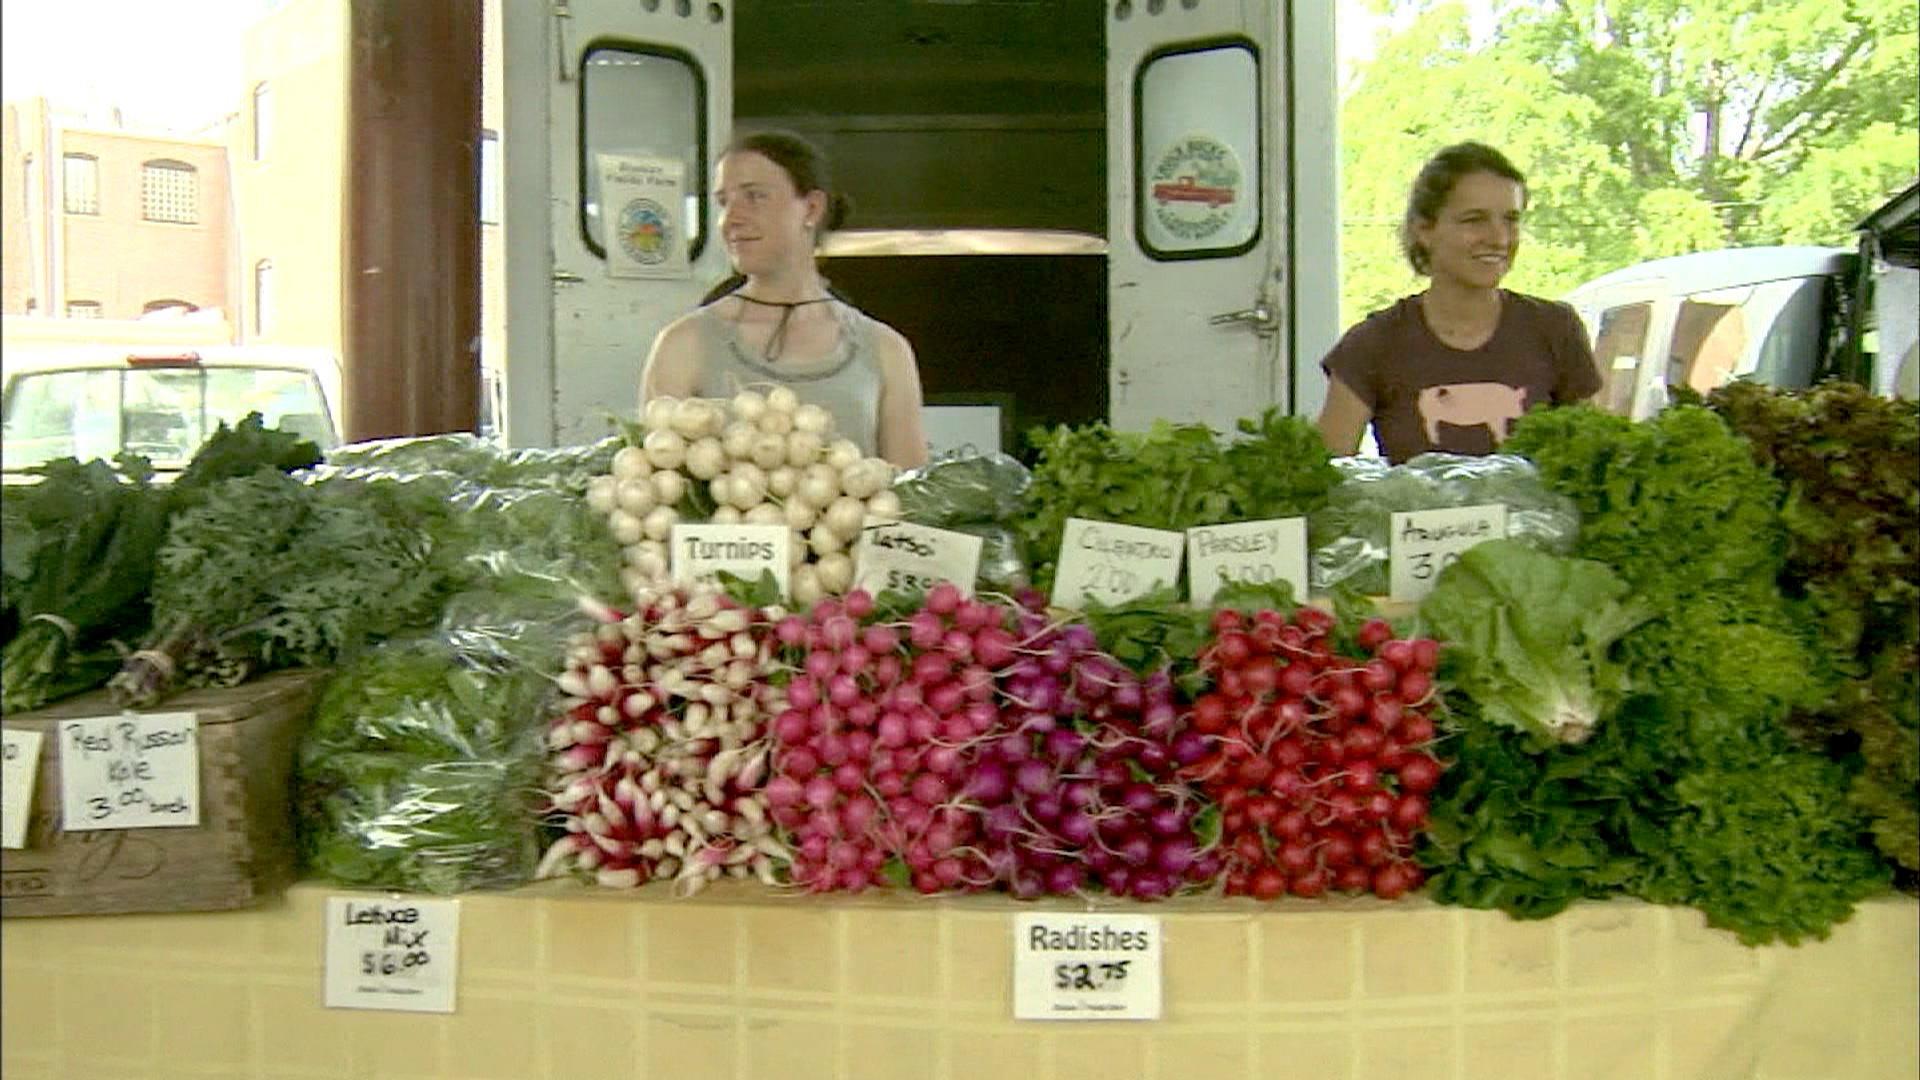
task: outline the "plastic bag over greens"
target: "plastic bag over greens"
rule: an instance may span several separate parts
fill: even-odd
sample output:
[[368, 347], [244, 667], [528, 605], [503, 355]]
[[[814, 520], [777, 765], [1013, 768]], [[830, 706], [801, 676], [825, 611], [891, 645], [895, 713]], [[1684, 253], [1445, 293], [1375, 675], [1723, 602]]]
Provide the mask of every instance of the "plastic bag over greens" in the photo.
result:
[[1005, 454], [965, 455], [948, 454], [899, 476], [892, 487], [901, 500], [903, 519], [918, 524], [943, 528], [964, 524], [999, 523], [1017, 514], [1031, 479], [1028, 469], [1017, 460]]
[[983, 541], [976, 587], [992, 591], [1012, 592], [1030, 583], [1025, 547], [1011, 523], [1022, 514], [1023, 498], [1032, 479], [1028, 469], [1017, 460], [1000, 452], [984, 455], [951, 453], [899, 476], [892, 487], [901, 501], [901, 517], [908, 522], [980, 536]]
[[1312, 591], [1323, 594], [1339, 587], [1373, 596], [1389, 592], [1390, 521], [1392, 513], [1498, 503], [1507, 507], [1507, 536], [1544, 552], [1569, 554], [1578, 538], [1579, 514], [1572, 501], [1547, 489], [1532, 462], [1514, 455], [1467, 456], [1434, 452], [1418, 456], [1399, 466], [1390, 466], [1383, 459], [1350, 457], [1333, 461], [1344, 479], [1330, 492], [1326, 506], [1308, 516]]
[[391, 640], [342, 668], [327, 685], [298, 753], [296, 790], [301, 846], [311, 872], [342, 884], [443, 894], [481, 888], [507, 888], [531, 880], [538, 856], [537, 820], [544, 749], [539, 732], [554, 687], [544, 673], [563, 655], [567, 636], [583, 623], [575, 605], [556, 590], [545, 595], [520, 578], [500, 590], [475, 590], [452, 597], [442, 626], [433, 633]]

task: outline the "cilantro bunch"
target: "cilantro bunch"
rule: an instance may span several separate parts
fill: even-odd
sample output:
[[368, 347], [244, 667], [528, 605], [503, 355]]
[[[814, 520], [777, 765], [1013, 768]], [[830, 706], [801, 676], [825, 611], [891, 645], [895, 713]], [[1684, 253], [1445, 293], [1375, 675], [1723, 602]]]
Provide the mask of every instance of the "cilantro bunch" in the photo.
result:
[[1033, 584], [1044, 591], [1051, 586], [1066, 521], [1075, 517], [1174, 531], [1202, 525], [1304, 515], [1320, 506], [1340, 478], [1316, 430], [1308, 421], [1269, 409], [1258, 417], [1239, 420], [1235, 439], [1224, 440], [1206, 425], [1157, 422], [1147, 432], [1117, 432], [1103, 423], [1035, 432], [1029, 437], [1039, 454], [1026, 495], [1021, 534], [1034, 565]]

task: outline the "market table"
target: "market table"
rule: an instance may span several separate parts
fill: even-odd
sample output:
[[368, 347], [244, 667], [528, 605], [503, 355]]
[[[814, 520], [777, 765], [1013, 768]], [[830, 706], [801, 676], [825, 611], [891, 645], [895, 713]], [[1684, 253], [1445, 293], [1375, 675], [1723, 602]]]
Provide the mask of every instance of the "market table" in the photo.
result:
[[262, 908], [222, 913], [7, 920], [1, 929], [0, 1066], [8, 1080], [171, 1080], [189, 1077], [557, 1080], [596, 1077], [750, 1078], [859, 1077], [1024, 1080], [1263, 1076], [1335, 1080], [1636, 1080], [1808, 1078], [1911, 1080], [1920, 1070], [1920, 905], [1902, 896], [1868, 901], [1824, 943], [1748, 949], [1692, 911], [1624, 901], [1586, 904], [1539, 923], [1412, 900], [1255, 903], [1196, 898], [1098, 909], [1160, 914], [1165, 930], [1164, 1019], [1151, 1022], [1015, 1022], [1010, 1007], [1011, 920], [1017, 911], [1084, 911], [1075, 904], [1023, 905], [998, 896], [926, 900], [897, 895], [823, 900], [730, 886], [684, 901], [656, 889], [624, 894], [559, 883], [462, 897], [458, 1010], [451, 1016], [322, 1008], [322, 914], [328, 896], [371, 896], [307, 882]]

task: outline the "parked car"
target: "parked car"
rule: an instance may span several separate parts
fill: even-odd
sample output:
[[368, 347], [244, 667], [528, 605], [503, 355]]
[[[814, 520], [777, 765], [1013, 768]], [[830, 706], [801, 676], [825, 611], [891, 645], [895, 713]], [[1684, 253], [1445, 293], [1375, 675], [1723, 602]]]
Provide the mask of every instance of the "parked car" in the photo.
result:
[[1614, 271], [1579, 286], [1565, 296], [1585, 322], [1604, 381], [1597, 405], [1640, 420], [1664, 408], [1670, 387], [1684, 385], [1705, 393], [1734, 378], [1749, 377], [1776, 387], [1808, 387], [1820, 372], [1847, 321], [1841, 317], [1859, 256], [1841, 247], [1757, 247], [1708, 251], [1650, 261]]
[[147, 456], [161, 473], [180, 470], [221, 422], [231, 425], [258, 411], [268, 426], [294, 431], [329, 449], [338, 444], [342, 371], [339, 357], [325, 349], [261, 346], [138, 347], [67, 345], [32, 349], [10, 348], [0, 360], [0, 416], [4, 417], [0, 464], [8, 478], [57, 457], [100, 458], [127, 451]]

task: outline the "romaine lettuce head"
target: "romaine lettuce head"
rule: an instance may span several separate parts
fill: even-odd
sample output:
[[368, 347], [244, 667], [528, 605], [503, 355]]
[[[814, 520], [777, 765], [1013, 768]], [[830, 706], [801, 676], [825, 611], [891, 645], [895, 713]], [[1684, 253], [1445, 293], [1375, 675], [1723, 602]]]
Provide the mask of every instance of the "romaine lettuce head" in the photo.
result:
[[1649, 612], [1627, 599], [1628, 585], [1605, 564], [1545, 553], [1517, 541], [1502, 539], [1477, 544], [1441, 573], [1420, 611], [1423, 628], [1445, 644], [1446, 676], [1476, 704], [1483, 719], [1533, 735], [1541, 746], [1584, 741], [1628, 688], [1623, 666], [1610, 656], [1615, 642], [1649, 617]]

